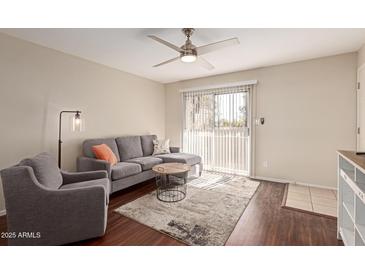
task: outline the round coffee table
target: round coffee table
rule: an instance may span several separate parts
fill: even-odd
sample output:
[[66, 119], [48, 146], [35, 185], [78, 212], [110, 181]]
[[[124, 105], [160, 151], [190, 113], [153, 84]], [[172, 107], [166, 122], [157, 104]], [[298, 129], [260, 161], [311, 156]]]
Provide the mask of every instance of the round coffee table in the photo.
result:
[[180, 163], [163, 163], [165, 164], [160, 164], [153, 167], [152, 170], [156, 173], [157, 197], [160, 201], [167, 202], [177, 202], [182, 200], [186, 197], [187, 185], [187, 175], [191, 168], [189, 165]]

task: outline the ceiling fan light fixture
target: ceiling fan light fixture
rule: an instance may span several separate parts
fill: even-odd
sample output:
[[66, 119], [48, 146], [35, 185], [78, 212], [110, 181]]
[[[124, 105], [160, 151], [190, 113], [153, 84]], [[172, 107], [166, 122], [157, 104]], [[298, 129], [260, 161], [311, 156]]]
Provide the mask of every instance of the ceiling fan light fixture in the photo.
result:
[[197, 58], [197, 55], [192, 52], [193, 53], [182, 53], [180, 57], [181, 61], [187, 63], [195, 62]]
[[187, 63], [195, 62], [197, 58], [195, 55], [184, 55], [180, 57], [181, 61]]

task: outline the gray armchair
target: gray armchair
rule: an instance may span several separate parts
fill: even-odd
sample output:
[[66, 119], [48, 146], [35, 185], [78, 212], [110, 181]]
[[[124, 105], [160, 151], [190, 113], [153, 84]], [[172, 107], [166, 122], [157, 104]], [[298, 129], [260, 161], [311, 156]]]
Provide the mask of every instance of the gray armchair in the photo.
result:
[[1, 171], [7, 216], [7, 226], [11, 236], [8, 240], [8, 245], [61, 245], [104, 235], [106, 226], [108, 200], [110, 189], [110, 184], [106, 171], [99, 171], [76, 173], [64, 172], [59, 170], [53, 158], [48, 153], [42, 153], [31, 159], [25, 159], [17, 165]]

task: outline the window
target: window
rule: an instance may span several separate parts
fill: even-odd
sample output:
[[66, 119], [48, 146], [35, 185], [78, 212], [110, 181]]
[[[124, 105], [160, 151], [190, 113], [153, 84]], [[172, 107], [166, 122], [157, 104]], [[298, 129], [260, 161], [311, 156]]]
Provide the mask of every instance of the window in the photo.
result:
[[183, 141], [183, 151], [198, 154], [203, 158], [204, 169], [241, 174], [248, 174], [248, 98], [250, 86], [235, 86], [231, 87], [183, 92], [184, 110]]

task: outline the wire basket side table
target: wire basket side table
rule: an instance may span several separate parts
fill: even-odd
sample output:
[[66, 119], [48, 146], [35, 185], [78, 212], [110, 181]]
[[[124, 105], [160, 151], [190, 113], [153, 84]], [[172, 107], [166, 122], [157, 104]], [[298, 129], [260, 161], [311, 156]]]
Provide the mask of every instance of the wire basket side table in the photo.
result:
[[177, 202], [182, 200], [186, 197], [187, 189], [187, 175], [191, 168], [190, 166], [185, 164], [179, 163], [166, 163], [154, 166], [152, 169], [156, 174], [156, 187], [157, 185], [156, 193], [157, 199], [164, 202]]

